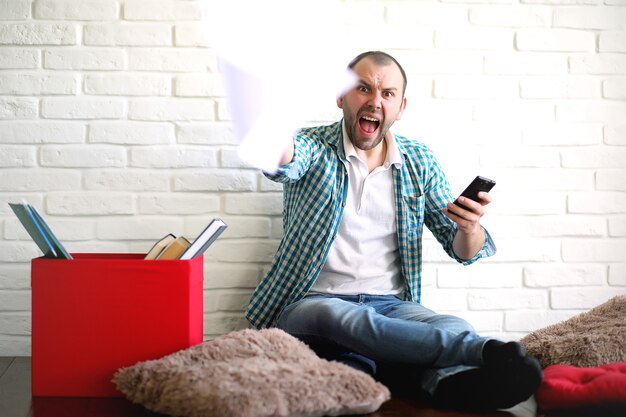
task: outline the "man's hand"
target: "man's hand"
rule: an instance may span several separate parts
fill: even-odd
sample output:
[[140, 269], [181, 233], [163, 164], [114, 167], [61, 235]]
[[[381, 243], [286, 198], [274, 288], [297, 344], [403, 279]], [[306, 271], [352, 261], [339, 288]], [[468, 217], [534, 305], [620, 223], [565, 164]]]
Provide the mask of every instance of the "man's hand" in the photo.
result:
[[447, 207], [443, 209], [445, 215], [458, 225], [458, 231], [453, 242], [453, 247], [454, 251], [459, 258], [467, 260], [473, 258], [482, 247], [485, 241], [485, 235], [480, 222], [481, 217], [485, 214], [485, 206], [492, 202], [491, 196], [485, 192], [479, 192], [478, 196], [480, 201], [476, 202], [468, 198], [463, 197], [459, 197], [459, 202], [470, 210], [466, 210], [453, 203], [448, 203]]

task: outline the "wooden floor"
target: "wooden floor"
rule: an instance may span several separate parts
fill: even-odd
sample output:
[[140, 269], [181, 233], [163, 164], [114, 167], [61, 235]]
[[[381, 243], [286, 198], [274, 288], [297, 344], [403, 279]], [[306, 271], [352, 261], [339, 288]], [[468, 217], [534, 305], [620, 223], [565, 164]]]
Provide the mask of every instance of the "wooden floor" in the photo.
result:
[[[69, 398], [31, 397], [30, 377], [31, 363], [29, 357], [0, 357], [0, 417], [158, 417], [163, 415], [150, 412], [122, 398]], [[618, 417], [626, 416], [625, 410], [606, 409], [602, 410], [585, 410], [578, 412], [570, 412], [550, 414], [537, 413], [534, 401], [530, 400], [520, 404], [511, 409], [490, 413], [476, 413], [437, 409], [433, 408], [426, 398], [405, 398], [395, 395], [391, 400], [385, 403], [377, 412], [367, 415], [367, 417], [528, 417]]]

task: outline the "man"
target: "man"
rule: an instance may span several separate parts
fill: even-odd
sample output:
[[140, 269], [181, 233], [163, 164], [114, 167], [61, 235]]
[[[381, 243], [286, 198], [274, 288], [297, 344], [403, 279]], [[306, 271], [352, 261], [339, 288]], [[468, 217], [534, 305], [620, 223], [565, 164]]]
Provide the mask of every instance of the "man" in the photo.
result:
[[284, 184], [284, 235], [270, 269], [252, 296], [246, 316], [257, 327], [276, 326], [316, 346], [334, 346], [378, 363], [406, 369], [414, 367], [423, 369], [420, 385], [433, 397], [436, 404], [448, 407], [486, 410], [510, 407], [528, 398], [542, 379], [541, 368], [535, 359], [527, 355], [518, 342], [506, 343], [479, 336], [467, 322], [457, 317], [437, 314], [419, 304], [420, 298], [423, 225], [427, 226], [450, 256], [465, 265], [495, 253], [494, 243], [479, 221], [491, 199], [488, 193], [479, 193], [480, 203], [465, 198], [460, 200], [467, 210], [454, 204], [448, 181], [432, 153], [425, 145], [391, 133], [389, 129], [402, 115], [406, 107], [406, 73], [394, 58], [378, 50], [358, 55], [349, 65], [358, 78], [357, 85], [336, 100], [343, 113], [343, 121], [331, 125], [302, 129], [285, 152], [279, 171], [267, 177]]

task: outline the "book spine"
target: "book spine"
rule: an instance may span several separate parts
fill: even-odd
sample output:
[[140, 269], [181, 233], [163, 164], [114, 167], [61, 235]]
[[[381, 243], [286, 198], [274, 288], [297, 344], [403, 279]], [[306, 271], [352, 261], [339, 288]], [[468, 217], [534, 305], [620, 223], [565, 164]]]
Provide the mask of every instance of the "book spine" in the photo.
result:
[[[31, 209], [29, 205], [25, 205], [24, 208], [26, 213], [30, 218], [32, 222], [35, 226], [39, 234], [45, 243], [53, 257], [59, 257], [55, 250], [53, 245], [48, 238], [41, 225], [38, 221], [36, 217]], [[43, 255], [47, 255], [46, 253]]]

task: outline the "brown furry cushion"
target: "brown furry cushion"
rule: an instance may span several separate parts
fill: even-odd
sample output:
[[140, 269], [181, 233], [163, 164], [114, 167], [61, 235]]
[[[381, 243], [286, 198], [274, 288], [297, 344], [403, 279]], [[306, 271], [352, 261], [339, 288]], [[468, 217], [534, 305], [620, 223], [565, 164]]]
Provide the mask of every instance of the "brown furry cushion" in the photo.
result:
[[626, 362], [626, 295], [615, 297], [587, 312], [582, 313], [567, 320], [535, 331], [522, 338], [521, 342], [529, 353], [537, 357], [543, 367], [556, 364], [567, 365], [579, 367], [594, 367], [617, 362]]
[[120, 370], [114, 375], [113, 382], [130, 400], [156, 412], [177, 416], [200, 417], [243, 417], [288, 416], [310, 417], [314, 416], [369, 413], [378, 409], [382, 403], [390, 398], [389, 390], [366, 374], [339, 363], [321, 359], [303, 343], [279, 329], [255, 330], [248, 329], [228, 334], [211, 341], [183, 350], [160, 359], [143, 362]]

